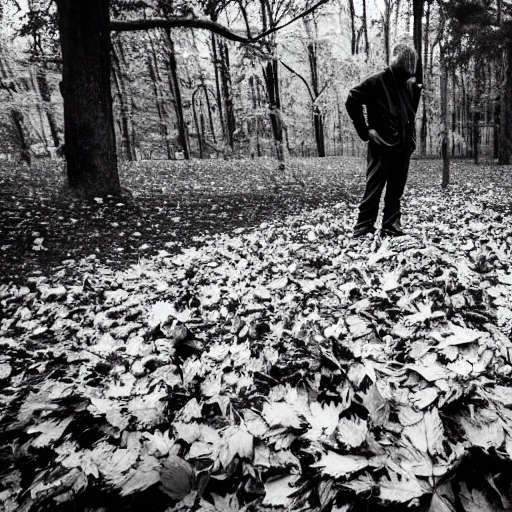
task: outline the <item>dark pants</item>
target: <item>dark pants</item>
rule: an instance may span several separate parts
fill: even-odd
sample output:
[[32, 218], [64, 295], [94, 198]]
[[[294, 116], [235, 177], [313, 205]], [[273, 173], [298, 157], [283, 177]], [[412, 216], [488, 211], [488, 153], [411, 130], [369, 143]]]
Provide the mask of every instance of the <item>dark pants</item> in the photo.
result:
[[365, 193], [359, 207], [359, 214], [355, 230], [360, 230], [373, 227], [378, 215], [379, 204], [382, 192], [386, 184], [382, 228], [392, 227], [400, 228], [400, 201], [403, 194], [407, 178], [411, 151], [393, 153], [380, 148], [373, 142], [369, 142], [368, 147], [368, 162]]

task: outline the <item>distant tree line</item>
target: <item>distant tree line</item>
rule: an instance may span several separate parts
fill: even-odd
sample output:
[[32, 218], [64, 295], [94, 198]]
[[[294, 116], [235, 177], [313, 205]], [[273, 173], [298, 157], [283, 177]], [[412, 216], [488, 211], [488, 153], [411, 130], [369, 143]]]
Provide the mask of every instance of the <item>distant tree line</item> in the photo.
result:
[[[19, 75], [7, 38], [0, 45], [0, 94], [6, 99], [0, 112], [10, 123], [21, 153], [28, 162], [34, 132], [41, 134], [45, 145], [64, 151], [70, 188], [85, 194], [118, 193], [120, 186], [117, 169], [119, 157], [131, 160], [140, 158], [144, 145], [160, 147], [166, 158], [236, 154], [237, 146], [252, 156], [261, 155], [265, 142], [272, 141], [274, 153], [283, 168], [287, 154], [312, 139], [317, 156], [325, 156], [332, 141], [343, 151], [343, 142], [351, 131], [342, 105], [348, 87], [389, 60], [391, 46], [409, 33], [419, 54], [417, 77], [425, 86], [418, 116], [418, 155], [437, 154], [444, 156], [445, 184], [449, 182], [449, 158], [464, 152], [479, 162], [484, 141], [492, 140], [492, 156], [502, 163], [510, 163], [511, 141], [511, 98], [512, 56], [511, 5], [501, 0], [402, 0], [343, 0], [297, 1], [200, 0], [179, 2], [107, 0], [76, 1], [56, 0], [56, 4], [34, 0], [28, 0], [28, 12], [14, 0], [8, 0], [12, 10], [23, 13], [15, 31], [27, 43], [26, 72]], [[55, 102], [56, 92], [63, 96], [63, 108]]]

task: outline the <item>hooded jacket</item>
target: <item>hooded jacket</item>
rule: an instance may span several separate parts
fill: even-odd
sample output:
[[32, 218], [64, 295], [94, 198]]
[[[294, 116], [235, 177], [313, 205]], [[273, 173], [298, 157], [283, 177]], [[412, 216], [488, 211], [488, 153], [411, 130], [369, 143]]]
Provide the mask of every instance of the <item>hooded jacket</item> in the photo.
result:
[[[362, 83], [350, 90], [345, 106], [359, 136], [364, 141], [368, 140], [368, 132], [370, 128], [375, 129], [384, 141], [385, 145], [378, 145], [387, 151], [397, 152], [410, 150], [412, 152], [415, 147], [415, 117], [421, 93], [421, 86], [416, 83], [414, 78], [406, 79], [400, 76], [396, 69], [387, 68], [366, 78]], [[363, 104], [367, 109], [367, 125], [363, 111]]]

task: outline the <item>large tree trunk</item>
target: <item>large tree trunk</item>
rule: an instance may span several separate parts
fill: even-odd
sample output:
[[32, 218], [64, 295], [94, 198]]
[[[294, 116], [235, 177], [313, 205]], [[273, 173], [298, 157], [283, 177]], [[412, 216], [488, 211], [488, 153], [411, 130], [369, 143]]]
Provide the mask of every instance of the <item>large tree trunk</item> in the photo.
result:
[[512, 145], [512, 58], [512, 38], [508, 38], [504, 53], [503, 79], [500, 94], [500, 139], [498, 159], [499, 164], [507, 165], [511, 163]]
[[110, 52], [109, 1], [105, 0], [57, 0], [59, 26], [63, 65], [63, 76], [61, 87], [64, 103], [65, 148], [68, 182], [72, 189], [82, 194], [93, 195], [120, 194], [121, 189], [119, 183], [110, 80], [111, 63]]
[[442, 177], [442, 188], [446, 188], [449, 184], [450, 178], [450, 163], [449, 148], [448, 125], [448, 71], [445, 56], [444, 49], [441, 45], [440, 50], [440, 88], [441, 110], [441, 152], [443, 164]]

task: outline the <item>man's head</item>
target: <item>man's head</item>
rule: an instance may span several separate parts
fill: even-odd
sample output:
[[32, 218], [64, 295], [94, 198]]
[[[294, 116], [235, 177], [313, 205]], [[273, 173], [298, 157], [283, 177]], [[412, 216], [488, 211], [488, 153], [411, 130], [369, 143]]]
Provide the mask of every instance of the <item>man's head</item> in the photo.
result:
[[417, 54], [413, 46], [406, 43], [400, 43], [394, 46], [392, 54], [391, 67], [406, 79], [414, 76], [416, 68], [417, 58]]

